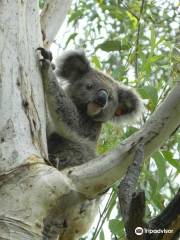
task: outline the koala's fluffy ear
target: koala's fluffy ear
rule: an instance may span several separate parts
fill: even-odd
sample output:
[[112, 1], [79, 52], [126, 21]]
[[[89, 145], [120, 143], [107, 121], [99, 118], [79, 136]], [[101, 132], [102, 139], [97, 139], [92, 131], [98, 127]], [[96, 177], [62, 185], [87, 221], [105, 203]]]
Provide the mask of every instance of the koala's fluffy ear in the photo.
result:
[[81, 50], [75, 50], [73, 51], [68, 51], [66, 52], [56, 60], [56, 67], [55, 72], [57, 76], [65, 79], [69, 81], [73, 81], [80, 78], [83, 75], [88, 72], [90, 68], [90, 64], [83, 51]]
[[141, 117], [142, 113], [143, 107], [142, 101], [138, 94], [135, 91], [135, 90], [127, 88], [126, 86], [120, 85], [119, 84], [118, 93], [118, 105], [115, 111], [113, 121], [122, 123], [123, 122], [127, 123], [128, 122], [132, 122], [136, 120]]

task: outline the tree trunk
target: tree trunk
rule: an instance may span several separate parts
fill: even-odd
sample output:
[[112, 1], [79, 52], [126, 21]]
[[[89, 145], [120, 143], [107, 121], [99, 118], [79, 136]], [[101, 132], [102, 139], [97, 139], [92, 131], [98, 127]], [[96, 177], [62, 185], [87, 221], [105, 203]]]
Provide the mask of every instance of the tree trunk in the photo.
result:
[[60, 188], [58, 183], [57, 189], [60, 194], [68, 190], [65, 177], [61, 177], [58, 171], [47, 166], [42, 158], [47, 159], [46, 133], [45, 118], [45, 110], [43, 90], [38, 60], [36, 54], [36, 48], [42, 45], [42, 40], [39, 15], [38, 1], [31, 0], [15, 1], [8, 1], [2, 0], [0, 4], [0, 52], [1, 56], [0, 69], [0, 170], [0, 238], [17, 240], [24, 239], [42, 239], [44, 228], [44, 222], [54, 204], [57, 205], [58, 194], [54, 193], [55, 189], [54, 178], [57, 174], [59, 184], [62, 180], [66, 184]]

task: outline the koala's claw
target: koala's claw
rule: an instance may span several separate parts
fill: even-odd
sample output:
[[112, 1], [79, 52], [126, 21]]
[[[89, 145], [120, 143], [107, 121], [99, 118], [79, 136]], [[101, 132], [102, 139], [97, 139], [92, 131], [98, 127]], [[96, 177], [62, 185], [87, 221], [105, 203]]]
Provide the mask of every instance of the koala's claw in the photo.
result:
[[52, 55], [53, 54], [49, 51], [48, 51], [45, 49], [41, 47], [37, 48], [37, 51], [40, 51], [41, 55], [42, 55], [43, 59], [48, 60], [51, 62], [53, 58]]
[[44, 69], [44, 71], [49, 69], [49, 68], [51, 64], [49, 60], [43, 59], [39, 59], [40, 64], [42, 68], [43, 71]]
[[55, 65], [56, 64], [52, 63], [53, 56], [52, 58], [52, 53], [41, 47], [37, 48], [37, 51], [40, 51], [41, 57], [39, 57], [39, 61], [42, 67], [46, 68], [47, 69], [48, 69], [50, 65], [53, 71], [54, 69], [55, 71]]

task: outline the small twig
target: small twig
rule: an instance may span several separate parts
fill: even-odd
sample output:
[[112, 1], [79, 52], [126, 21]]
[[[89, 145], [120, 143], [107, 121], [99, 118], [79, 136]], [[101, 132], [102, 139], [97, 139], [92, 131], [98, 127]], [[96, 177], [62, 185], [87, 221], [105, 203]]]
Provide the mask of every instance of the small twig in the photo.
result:
[[113, 189], [109, 197], [103, 210], [99, 217], [99, 219], [94, 232], [93, 235], [92, 240], [95, 240], [99, 234], [102, 227], [106, 219], [107, 212], [109, 207], [109, 205], [111, 202], [113, 195], [113, 191], [114, 193]]
[[131, 56], [134, 49], [132, 48], [134, 47], [132, 47], [129, 52], [125, 65], [125, 69], [129, 68], [130, 63], [129, 60]]
[[139, 42], [141, 27], [141, 19], [144, 6], [145, 2], [145, 0], [142, 0], [141, 6], [140, 9], [140, 13], [138, 21], [138, 25], [137, 34], [136, 42], [135, 57], [135, 76], [137, 80], [138, 77], [138, 56], [139, 46]]
[[121, 3], [124, 8], [133, 16], [138, 20], [136, 21], [139, 21], [139, 17], [133, 12], [130, 10], [126, 4], [122, 2], [123, 3]]

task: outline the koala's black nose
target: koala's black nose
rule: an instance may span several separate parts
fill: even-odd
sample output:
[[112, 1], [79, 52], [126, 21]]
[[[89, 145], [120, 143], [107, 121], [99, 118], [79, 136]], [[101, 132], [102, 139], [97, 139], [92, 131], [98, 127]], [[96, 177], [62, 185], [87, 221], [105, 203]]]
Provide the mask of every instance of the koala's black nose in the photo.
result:
[[102, 89], [98, 91], [96, 96], [94, 102], [100, 106], [100, 107], [104, 107], [106, 104], [108, 99], [108, 95], [107, 91], [106, 91]]

